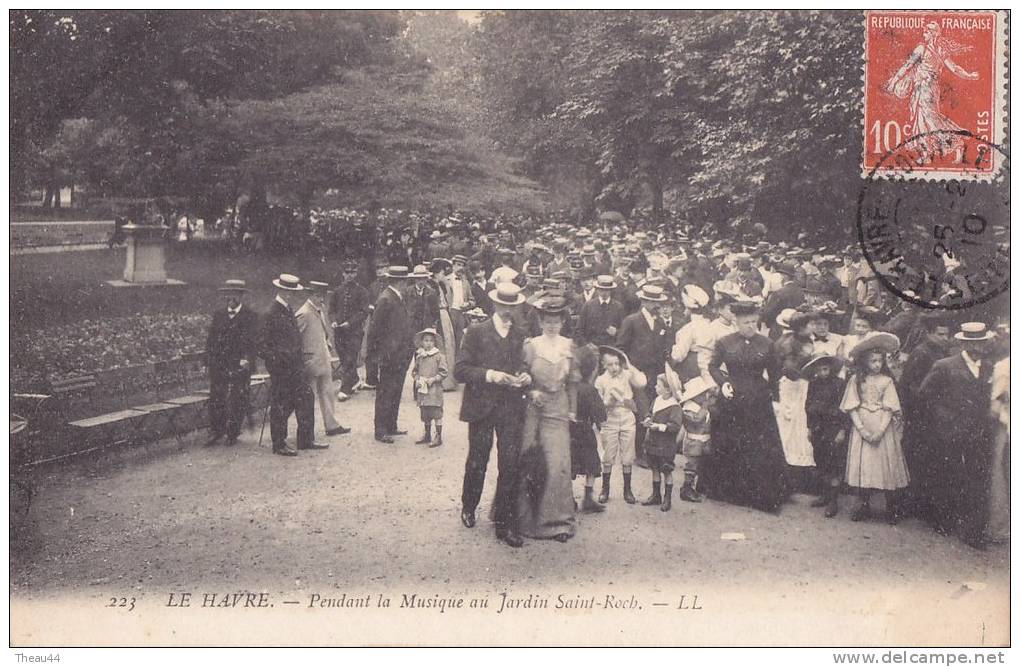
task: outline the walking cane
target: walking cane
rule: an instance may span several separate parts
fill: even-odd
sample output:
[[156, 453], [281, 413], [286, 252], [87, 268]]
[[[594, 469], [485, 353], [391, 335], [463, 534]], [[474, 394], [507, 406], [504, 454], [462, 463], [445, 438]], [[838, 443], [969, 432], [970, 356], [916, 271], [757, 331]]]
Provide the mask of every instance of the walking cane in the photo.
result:
[[270, 407], [270, 401], [267, 400], [266, 408], [264, 409], [262, 425], [260, 431], [260, 435], [258, 443], [258, 447], [261, 447], [269, 409]]

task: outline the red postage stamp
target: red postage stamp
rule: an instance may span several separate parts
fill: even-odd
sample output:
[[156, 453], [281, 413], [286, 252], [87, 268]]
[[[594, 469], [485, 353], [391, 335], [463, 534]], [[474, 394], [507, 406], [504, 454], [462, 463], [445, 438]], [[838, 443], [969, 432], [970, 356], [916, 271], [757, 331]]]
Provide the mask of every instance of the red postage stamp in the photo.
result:
[[866, 11], [864, 93], [864, 125], [862, 175], [874, 177], [894, 176], [903, 178], [989, 180], [1001, 170], [1004, 156], [988, 147], [1001, 145], [1006, 133], [1006, 13], [997, 11]]

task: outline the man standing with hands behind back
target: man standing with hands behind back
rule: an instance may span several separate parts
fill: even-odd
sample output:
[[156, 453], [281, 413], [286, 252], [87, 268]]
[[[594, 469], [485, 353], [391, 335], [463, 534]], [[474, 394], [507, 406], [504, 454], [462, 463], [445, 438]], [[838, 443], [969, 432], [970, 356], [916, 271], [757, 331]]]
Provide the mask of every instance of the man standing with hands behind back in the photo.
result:
[[497, 539], [515, 548], [524, 545], [518, 531], [516, 506], [519, 481], [519, 462], [524, 412], [524, 388], [532, 383], [529, 375], [522, 372], [524, 333], [513, 325], [513, 310], [525, 301], [518, 286], [510, 282], [502, 282], [488, 294], [495, 310], [491, 319], [469, 326], [465, 333], [455, 364], [454, 377], [466, 385], [463, 394], [460, 419], [468, 423], [469, 448], [463, 485], [461, 519], [465, 527], [472, 528], [476, 521], [475, 512], [482, 493], [485, 474], [495, 434], [498, 460], [497, 486], [492, 511]]

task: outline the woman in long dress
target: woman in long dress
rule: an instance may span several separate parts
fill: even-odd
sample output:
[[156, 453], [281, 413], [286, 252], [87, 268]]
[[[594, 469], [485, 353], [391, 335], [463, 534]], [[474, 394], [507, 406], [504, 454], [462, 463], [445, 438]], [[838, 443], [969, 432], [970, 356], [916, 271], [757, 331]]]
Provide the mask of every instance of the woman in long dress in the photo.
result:
[[[437, 258], [430, 263], [430, 271], [433, 276], [432, 283], [438, 294], [439, 304], [439, 320], [444, 347], [443, 351], [449, 368], [454, 368], [456, 361], [456, 340], [449, 308], [450, 301], [449, 286], [445, 278], [445, 273], [452, 269], [452, 263], [443, 258]], [[443, 380], [442, 385], [443, 391], [451, 391], [459, 387], [451, 372]]]
[[777, 511], [787, 496], [787, 468], [771, 399], [780, 374], [772, 341], [757, 333], [758, 309], [755, 303], [736, 302], [730, 306], [738, 332], [722, 337], [717, 343], [708, 369], [720, 390], [720, 397], [713, 417], [712, 442], [713, 454], [705, 463], [714, 498], [771, 512]]
[[518, 509], [521, 536], [541, 539], [553, 538], [565, 543], [575, 533], [575, 512], [571, 481], [570, 423], [576, 420], [577, 389], [580, 376], [573, 340], [560, 335], [567, 309], [566, 299], [556, 292], [537, 300], [533, 306], [539, 310], [542, 334], [525, 341], [523, 352], [525, 370], [531, 377], [521, 449], [520, 486]]
[[807, 472], [814, 470], [815, 462], [807, 422], [806, 401], [809, 383], [801, 374], [801, 369], [812, 357], [813, 345], [811, 337], [811, 314], [799, 312], [790, 317], [790, 331], [782, 335], [775, 345], [782, 376], [778, 379], [778, 401], [773, 403], [773, 407], [787, 464], [792, 467], [801, 484], [808, 483]]

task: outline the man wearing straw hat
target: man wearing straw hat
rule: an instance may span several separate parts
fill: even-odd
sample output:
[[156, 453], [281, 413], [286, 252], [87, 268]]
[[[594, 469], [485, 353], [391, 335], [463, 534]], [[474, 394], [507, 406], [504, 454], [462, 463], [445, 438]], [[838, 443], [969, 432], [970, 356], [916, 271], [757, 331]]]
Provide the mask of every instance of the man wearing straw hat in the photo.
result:
[[367, 337], [368, 353], [374, 355], [379, 365], [379, 381], [375, 395], [374, 432], [376, 442], [393, 443], [393, 436], [408, 433], [398, 428], [398, 417], [401, 394], [414, 351], [413, 340], [414, 330], [406, 301], [407, 297], [405, 284], [410, 274], [407, 266], [390, 266], [386, 274], [389, 283], [377, 299]]
[[454, 368], [455, 379], [465, 384], [459, 419], [468, 423], [469, 446], [463, 483], [461, 521], [466, 528], [473, 528], [476, 521], [475, 513], [482, 494], [486, 470], [494, 439], [497, 449], [498, 476], [492, 514], [497, 539], [513, 547], [520, 547], [524, 543], [518, 531], [517, 499], [521, 443], [525, 409], [524, 388], [532, 382], [529, 375], [520, 371], [523, 365], [523, 345], [526, 335], [514, 321], [513, 313], [525, 300], [517, 285], [504, 281], [488, 294], [495, 311], [491, 319], [468, 326]]
[[244, 280], [230, 279], [218, 291], [223, 295], [225, 306], [214, 313], [206, 344], [206, 363], [210, 380], [210, 390], [208, 403], [211, 438], [207, 444], [215, 445], [225, 436], [227, 445], [234, 445], [239, 435], [241, 424], [247, 410], [251, 375], [255, 365], [257, 341], [257, 316], [245, 304], [245, 295], [248, 290]]
[[992, 426], [990, 412], [992, 365], [986, 357], [990, 342], [995, 336], [982, 321], [961, 324], [961, 330], [954, 337], [963, 349], [958, 353], [935, 362], [920, 388], [923, 403], [930, 411], [930, 437], [934, 460], [932, 485], [936, 527], [943, 531], [956, 533], [969, 545], [978, 549], [985, 548], [992, 441]]
[[286, 443], [289, 416], [294, 413], [297, 419], [297, 449], [311, 449], [322, 448], [314, 444], [314, 396], [304, 373], [302, 335], [296, 321], [295, 311], [305, 300], [304, 288], [296, 275], [282, 274], [272, 282], [277, 289], [276, 298], [265, 317], [262, 332], [260, 353], [264, 360], [270, 376], [270, 429], [273, 453], [284, 456], [297, 456], [297, 451]]

